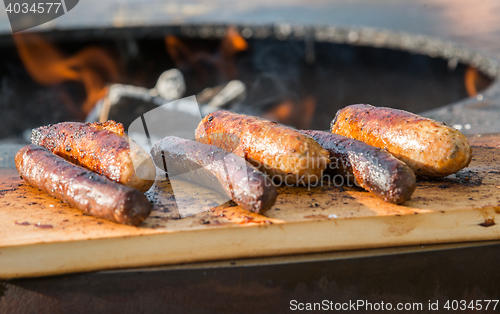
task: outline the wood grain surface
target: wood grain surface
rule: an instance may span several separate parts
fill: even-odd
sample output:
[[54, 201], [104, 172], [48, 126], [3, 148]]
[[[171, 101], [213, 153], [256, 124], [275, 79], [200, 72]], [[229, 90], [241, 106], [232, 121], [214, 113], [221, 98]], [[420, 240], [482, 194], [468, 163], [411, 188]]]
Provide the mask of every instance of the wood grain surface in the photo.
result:
[[[323, 186], [313, 188], [301, 187], [281, 187], [276, 205], [263, 216], [249, 213], [230, 202], [201, 213], [178, 220], [175, 198], [168, 182], [159, 178], [148, 194], [155, 206], [150, 218], [137, 227], [125, 226], [89, 216], [30, 186], [20, 178], [15, 169], [0, 169], [0, 278], [6, 278], [47, 275], [105, 269], [157, 265], [234, 258], [381, 247], [500, 239], [500, 162], [500, 149], [495, 145], [474, 146], [474, 159], [469, 167], [444, 179], [429, 181], [420, 180], [411, 200], [401, 206], [386, 203], [358, 188]], [[186, 183], [182, 188], [194, 204], [206, 205], [207, 198], [203, 188]], [[488, 142], [495, 143], [500, 137], [496, 136]]]

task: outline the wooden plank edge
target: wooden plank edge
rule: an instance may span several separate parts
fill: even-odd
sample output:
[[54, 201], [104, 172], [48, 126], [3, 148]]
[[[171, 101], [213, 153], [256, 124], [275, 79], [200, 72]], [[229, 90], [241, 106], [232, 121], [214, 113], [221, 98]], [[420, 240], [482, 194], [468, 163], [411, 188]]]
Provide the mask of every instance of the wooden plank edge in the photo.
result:
[[207, 268], [216, 268], [240, 266], [256, 266], [277, 265], [321, 261], [352, 259], [418, 253], [451, 250], [485, 246], [500, 245], [500, 240], [488, 240], [484, 241], [480, 241], [423, 245], [402, 246], [366, 249], [336, 251], [313, 253], [258, 257], [197, 262], [166, 265], [145, 267], [104, 270], [98, 272], [100, 273], [131, 273], [194, 269]]
[[279, 224], [241, 226], [237, 228], [222, 228], [131, 237], [111, 238], [83, 241], [50, 243], [0, 248], [0, 278], [5, 279], [54, 275], [110, 269], [151, 266], [240, 258], [361, 249], [444, 243], [492, 240], [500, 239], [500, 221], [500, 207], [481, 208], [483, 209], [431, 213], [414, 215], [371, 217], [351, 219], [335, 219]]

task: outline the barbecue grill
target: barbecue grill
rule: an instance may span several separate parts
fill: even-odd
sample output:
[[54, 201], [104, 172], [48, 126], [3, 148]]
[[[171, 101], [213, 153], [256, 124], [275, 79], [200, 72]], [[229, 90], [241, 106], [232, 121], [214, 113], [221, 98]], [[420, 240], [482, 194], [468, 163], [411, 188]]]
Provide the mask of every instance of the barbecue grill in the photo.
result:
[[[13, 167], [13, 154], [27, 140], [31, 128], [65, 120], [94, 121], [110, 118], [129, 124], [138, 116], [172, 99], [196, 94], [202, 113], [221, 108], [262, 116], [298, 128], [326, 129], [337, 110], [349, 104], [364, 102], [407, 110], [446, 122], [484, 146], [500, 148], [499, 139], [484, 134], [500, 132], [500, 89], [498, 81], [500, 53], [494, 28], [477, 35], [461, 36], [450, 29], [463, 27], [459, 20], [451, 27], [445, 25], [446, 10], [435, 12], [421, 5], [377, 3], [373, 20], [366, 20], [366, 2], [355, 5], [297, 4], [271, 6], [258, 2], [254, 6], [261, 9], [239, 11], [221, 4], [194, 3], [190, 9], [179, 3], [168, 6], [171, 19], [167, 24], [152, 10], [142, 11], [138, 20], [132, 20], [133, 4], [117, 3], [117, 14], [109, 4], [99, 10], [81, 2], [72, 12], [81, 7], [93, 13], [71, 22], [70, 13], [32, 33], [21, 33], [13, 37], [7, 30], [0, 38], [0, 110], [4, 126], [0, 131], [0, 165], [5, 168]], [[362, 250], [247, 259], [99, 272], [32, 279], [18, 279], [0, 283], [0, 304], [8, 311], [18, 308], [23, 310], [36, 304], [47, 311], [94, 310], [98, 307], [122, 311], [149, 311], [165, 305], [173, 312], [196, 308], [201, 312], [286, 312], [291, 299], [319, 302], [327, 297], [342, 301], [361, 299], [400, 302], [458, 299], [493, 299], [499, 296], [494, 261], [500, 247], [496, 241], [483, 242]], [[168, 84], [171, 97], [158, 91], [163, 72], [178, 69], [184, 84]], [[387, 17], [421, 14], [433, 23], [412, 24], [401, 18], [387, 24]], [[44, 51], [55, 58], [51, 68], [30, 51]], [[499, 27], [500, 23], [482, 11], [486, 21]], [[350, 17], [353, 11], [362, 13], [348, 22], [338, 10]], [[161, 8], [160, 4], [151, 1], [150, 8]], [[497, 227], [485, 220], [485, 229]], [[230, 82], [237, 82], [234, 89], [227, 90]], [[497, 6], [491, 4], [490, 12], [498, 12]], [[113, 102], [109, 97], [113, 89], [116, 93]], [[328, 11], [332, 19], [322, 14], [322, 10]], [[274, 12], [262, 16], [257, 12]], [[473, 25], [483, 24], [475, 19]]]
[[[461, 130], [466, 134], [480, 133], [484, 128], [495, 126], [494, 121], [463, 120], [462, 116], [455, 114], [442, 115], [442, 111], [458, 107], [488, 107], [488, 101], [481, 92], [492, 83], [497, 74], [499, 66], [496, 60], [453, 43], [426, 36], [360, 27], [306, 26], [287, 24], [263, 25], [203, 25], [178, 26], [67, 30], [15, 35], [14, 39], [9, 34], [0, 39], [0, 48], [5, 57], [2, 61], [3, 77], [1, 108], [11, 117], [3, 131], [3, 137], [18, 136], [25, 130], [41, 125], [66, 120], [84, 120], [92, 109], [100, 111], [101, 107], [94, 105], [103, 99], [110, 84], [119, 83], [132, 87], [153, 88], [162, 71], [179, 67], [185, 83], [178, 95], [198, 95], [199, 101], [207, 103], [231, 80], [237, 80], [243, 84], [246, 97], [231, 103], [220, 103], [212, 109], [222, 108], [262, 116], [299, 128], [328, 129], [330, 119], [338, 109], [353, 103], [372, 103], [406, 110], [436, 117], [451, 125], [468, 125]], [[124, 97], [108, 116], [128, 125], [136, 117], [169, 100], [144, 101], [139, 92]], [[45, 63], [42, 57], [53, 54], [59, 59]], [[98, 120], [97, 112], [89, 118]], [[203, 98], [209, 92], [213, 93], [207, 99]]]

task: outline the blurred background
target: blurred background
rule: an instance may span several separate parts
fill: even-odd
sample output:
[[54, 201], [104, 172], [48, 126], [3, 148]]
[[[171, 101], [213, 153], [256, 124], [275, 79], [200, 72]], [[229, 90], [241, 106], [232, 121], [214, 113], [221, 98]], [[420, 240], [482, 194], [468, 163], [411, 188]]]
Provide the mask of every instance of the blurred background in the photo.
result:
[[349, 104], [363, 103], [404, 109], [444, 121], [467, 134], [500, 132], [500, 99], [496, 79], [499, 73], [500, 47], [500, 2], [493, 0], [469, 1], [430, 0], [404, 1], [375, 0], [341, 1], [214, 1], [182, 1], [128, 0], [105, 1], [85, 0], [59, 18], [29, 30], [12, 34], [5, 10], [0, 10], [0, 114], [2, 120], [0, 143], [27, 143], [33, 127], [63, 121], [101, 121], [113, 119], [128, 125], [140, 115], [158, 106], [179, 98], [196, 95], [203, 115], [220, 108], [261, 116], [298, 128], [327, 129], [337, 110]]

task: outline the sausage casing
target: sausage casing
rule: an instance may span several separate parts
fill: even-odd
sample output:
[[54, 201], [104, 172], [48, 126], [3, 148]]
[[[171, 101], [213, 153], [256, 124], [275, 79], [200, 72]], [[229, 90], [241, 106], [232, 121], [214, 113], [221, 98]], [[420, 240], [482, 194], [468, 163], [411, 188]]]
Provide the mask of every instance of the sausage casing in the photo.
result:
[[405, 162], [414, 170], [415, 174], [430, 177], [443, 177], [455, 173], [468, 165], [472, 157], [472, 150], [465, 136], [459, 131], [439, 122], [405, 111], [362, 104], [348, 106], [339, 110], [331, 124], [331, 132], [337, 134], [359, 140], [373, 146], [387, 150], [397, 158]]
[[16, 167], [19, 173], [28, 183], [82, 211], [93, 216], [128, 225], [139, 225], [150, 213], [152, 207], [148, 200], [141, 192], [117, 183], [84, 168], [73, 164], [54, 154], [42, 146], [28, 145], [18, 151], [15, 157]]
[[215, 145], [243, 157], [248, 161], [271, 176], [274, 181], [295, 184], [303, 184], [314, 183], [321, 179], [322, 174], [329, 162], [329, 153], [310, 137], [291, 128], [257, 117], [245, 115], [219, 110], [208, 115], [201, 121], [196, 130], [196, 140], [202, 143]]
[[[32, 144], [41, 145], [58, 155], [72, 162], [103, 175], [112, 180], [143, 192], [147, 191], [154, 182], [156, 169], [148, 153], [135, 144], [132, 150], [127, 136], [124, 132], [122, 124], [111, 121], [103, 123], [91, 123], [65, 122], [38, 128], [32, 131]], [[140, 165], [134, 170], [134, 161]]]
[[334, 175], [342, 175], [346, 180], [354, 179], [356, 184], [387, 202], [396, 204], [400, 204], [410, 199], [416, 187], [416, 182], [415, 175], [409, 166], [396, 158], [386, 151], [366, 144], [362, 142], [342, 136], [322, 131], [304, 130], [302, 132], [310, 136], [329, 152], [331, 163], [325, 172]]
[[277, 196], [277, 191], [271, 180], [244, 159], [228, 152], [218, 147], [180, 138], [173, 136], [169, 136], [154, 144], [151, 153], [155, 164], [162, 169], [166, 169], [169, 176], [183, 174], [186, 179], [213, 189], [221, 191], [229, 196], [239, 205], [246, 210], [257, 213], [261, 213], [273, 206]]

